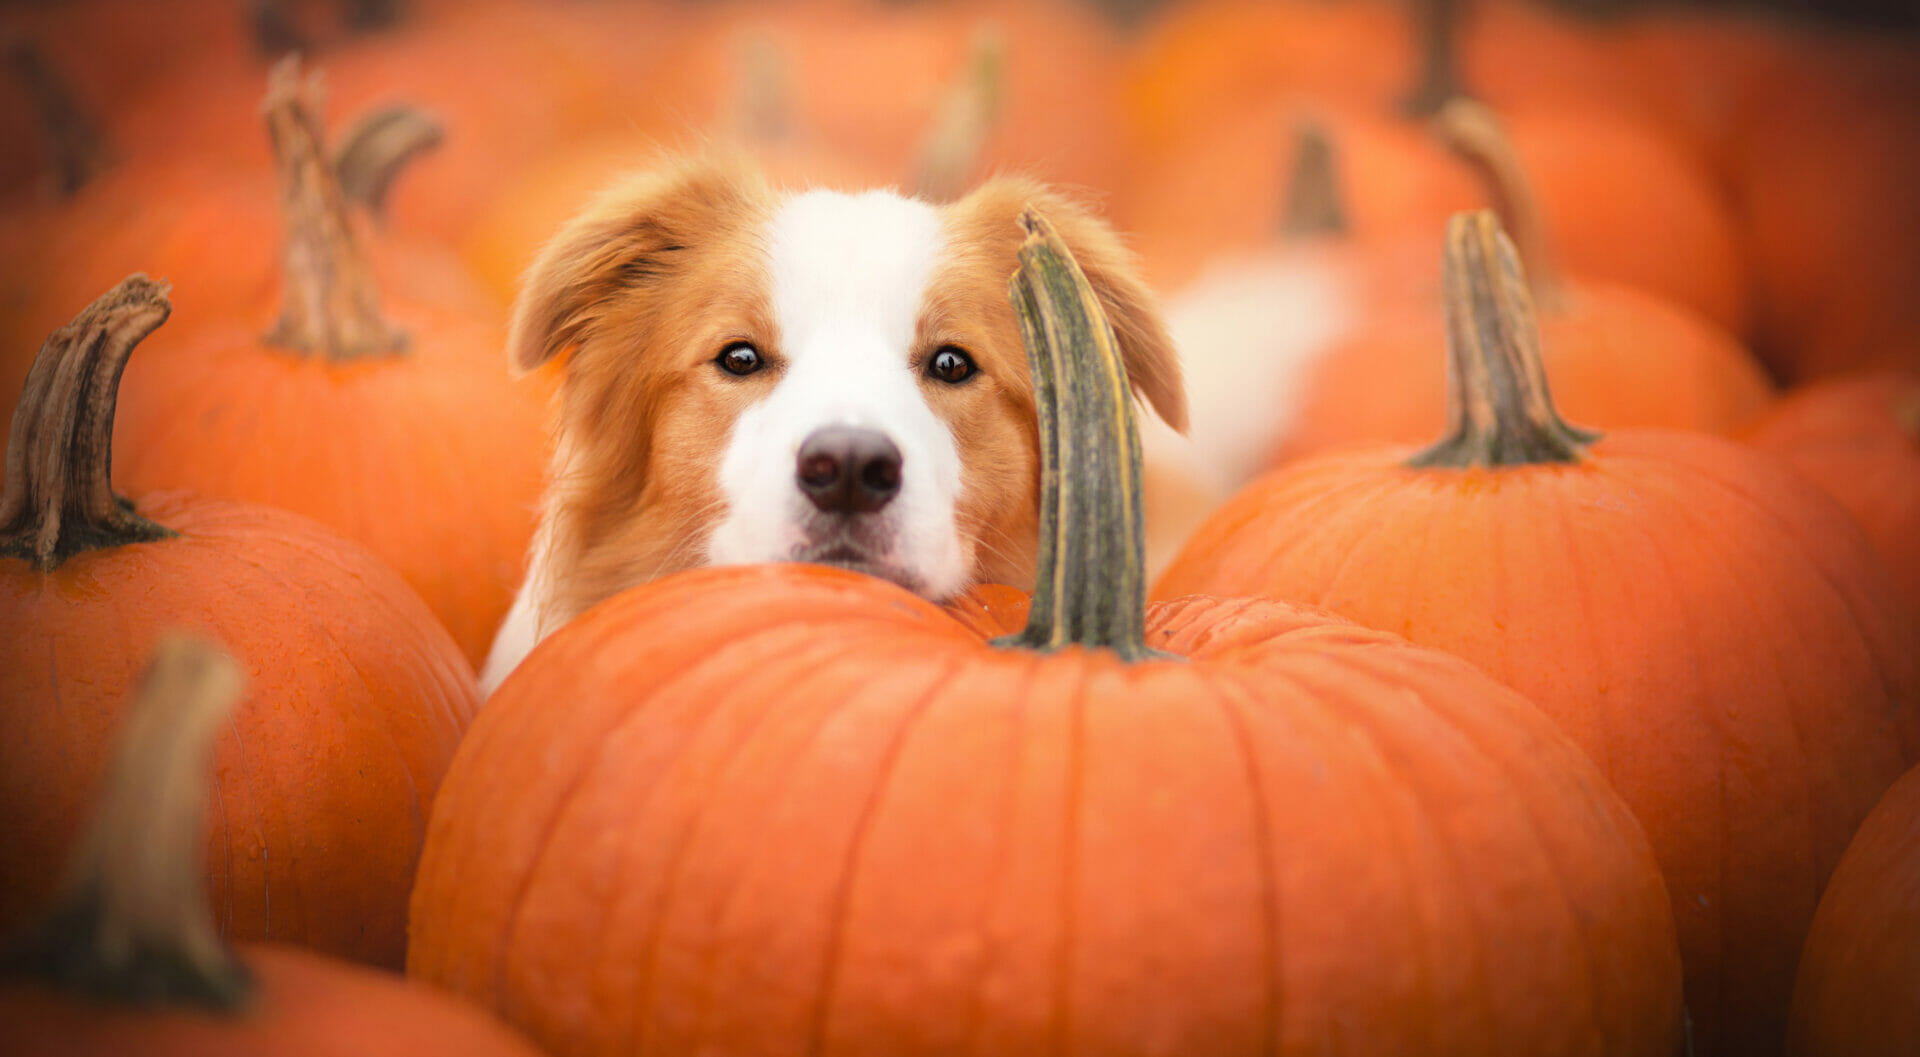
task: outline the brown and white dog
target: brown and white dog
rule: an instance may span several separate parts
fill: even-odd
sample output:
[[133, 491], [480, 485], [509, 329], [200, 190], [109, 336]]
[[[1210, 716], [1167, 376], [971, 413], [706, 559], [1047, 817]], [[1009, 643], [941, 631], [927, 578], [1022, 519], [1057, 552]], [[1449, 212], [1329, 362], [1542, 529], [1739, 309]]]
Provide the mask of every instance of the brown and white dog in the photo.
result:
[[692, 566], [777, 561], [821, 561], [873, 573], [936, 601], [982, 581], [1030, 584], [1037, 545], [1037, 426], [1028, 363], [1007, 291], [1022, 236], [1016, 217], [1028, 208], [1046, 215], [1069, 244], [1109, 313], [1135, 390], [1175, 427], [1185, 426], [1185, 401], [1178, 364], [1153, 296], [1117, 236], [1088, 209], [1059, 192], [1025, 179], [998, 177], [956, 202], [938, 205], [887, 192], [775, 191], [752, 164], [732, 156], [704, 155], [670, 162], [601, 193], [545, 247], [524, 278], [508, 341], [513, 364], [529, 371], [567, 350], [549, 483], [523, 589], [495, 641], [482, 682], [491, 691], [543, 636], [622, 588]]

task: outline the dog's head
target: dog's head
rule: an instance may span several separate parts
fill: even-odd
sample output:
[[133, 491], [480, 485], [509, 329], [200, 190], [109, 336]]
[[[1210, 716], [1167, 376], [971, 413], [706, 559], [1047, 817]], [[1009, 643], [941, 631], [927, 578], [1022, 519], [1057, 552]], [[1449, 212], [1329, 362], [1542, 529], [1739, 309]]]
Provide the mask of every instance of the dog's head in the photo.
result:
[[1151, 294], [1134, 272], [1130, 255], [1103, 222], [1064, 195], [1029, 181], [998, 178], [957, 202], [938, 206], [888, 193], [774, 192], [751, 166], [734, 158], [687, 159], [620, 184], [599, 196], [547, 245], [524, 279], [509, 338], [515, 365], [529, 370], [569, 349], [547, 513], [548, 616], [565, 619], [618, 588], [697, 565], [790, 560], [829, 562], [875, 573], [936, 599], [981, 580], [1029, 583], [1036, 549], [1037, 424], [1027, 359], [1007, 291], [1022, 236], [1016, 217], [1027, 208], [1047, 215], [1072, 248], [1110, 314], [1135, 390], [1175, 426], [1185, 425], [1179, 368]]

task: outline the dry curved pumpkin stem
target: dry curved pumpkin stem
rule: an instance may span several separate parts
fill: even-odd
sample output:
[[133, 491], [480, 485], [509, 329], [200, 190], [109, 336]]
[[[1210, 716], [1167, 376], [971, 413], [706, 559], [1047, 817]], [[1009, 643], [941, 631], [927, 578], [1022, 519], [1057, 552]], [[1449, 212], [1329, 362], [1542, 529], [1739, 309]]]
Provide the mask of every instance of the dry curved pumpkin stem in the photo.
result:
[[1498, 467], [1578, 462], [1600, 434], [1568, 425], [1552, 404], [1544, 371], [1532, 301], [1517, 254], [1492, 210], [1454, 214], [1447, 227], [1445, 258], [1445, 296], [1449, 391], [1447, 437], [1409, 460], [1409, 466], [1428, 468]]
[[1296, 122], [1293, 137], [1295, 146], [1293, 164], [1287, 179], [1281, 226], [1281, 235], [1289, 240], [1343, 234], [1350, 229], [1338, 184], [1336, 152], [1324, 126], [1313, 118], [1302, 118]]
[[342, 136], [333, 153], [333, 167], [345, 197], [377, 219], [384, 218], [386, 198], [394, 181], [417, 156], [439, 146], [444, 140], [444, 127], [437, 118], [416, 107], [402, 103], [374, 110], [360, 119]]
[[323, 356], [335, 362], [402, 353], [406, 337], [381, 314], [371, 267], [355, 236], [345, 194], [323, 144], [317, 77], [302, 77], [298, 57], [292, 55], [274, 66], [264, 109], [276, 163], [286, 231], [283, 261], [285, 291], [280, 318], [266, 339], [269, 344], [303, 354]]
[[975, 35], [960, 76], [948, 87], [916, 162], [915, 194], [936, 201], [950, 201], [964, 192], [972, 178], [985, 143], [1001, 116], [1005, 77], [1005, 42], [997, 27], [985, 26]]
[[1493, 201], [1494, 207], [1527, 268], [1533, 299], [1538, 306], [1554, 310], [1562, 306], [1568, 297], [1566, 286], [1553, 265], [1544, 211], [1502, 121], [1491, 107], [1465, 96], [1450, 99], [1434, 117], [1429, 130], [1445, 148], [1477, 171]]
[[49, 64], [39, 48], [27, 40], [15, 40], [6, 46], [6, 63], [30, 101], [47, 150], [52, 190], [61, 199], [74, 194], [108, 169], [112, 163], [111, 151], [97, 123], [89, 116], [66, 79]]
[[80, 841], [55, 911], [5, 961], [9, 972], [26, 973], [62, 989], [119, 1001], [145, 1001], [228, 1009], [242, 1005], [251, 994], [251, 976], [220, 941], [206, 895], [203, 860], [212, 742], [241, 695], [243, 677], [237, 662], [209, 642], [183, 636], [161, 641], [119, 737], [93, 820]]
[[1412, 7], [1419, 58], [1418, 84], [1401, 105], [1402, 111], [1413, 118], [1434, 116], [1451, 100], [1466, 93], [1460, 78], [1455, 43], [1461, 0], [1414, 0]]
[[747, 143], [768, 144], [783, 141], [794, 134], [794, 79], [785, 50], [766, 30], [743, 32], [736, 43], [739, 79], [738, 92], [728, 124], [737, 138]]
[[1020, 266], [1010, 282], [1010, 295], [1019, 319], [1035, 384], [1041, 455], [1040, 537], [1035, 588], [1026, 629], [1000, 643], [1049, 653], [1073, 645], [1111, 649], [1127, 660], [1169, 656], [1146, 646], [1144, 613], [1146, 589], [1140, 443], [1131, 405], [1131, 390], [1113, 331], [1091, 286], [1061, 238], [1045, 218], [1029, 211], [1019, 219], [1028, 234], [1019, 252]]
[[136, 273], [99, 298], [47, 339], [29, 372], [11, 424], [4, 483], [0, 488], [0, 556], [25, 559], [44, 572], [82, 551], [170, 537], [175, 533], [132, 512], [131, 505], [111, 492], [111, 441], [120, 379], [131, 351], [170, 316], [169, 285]]

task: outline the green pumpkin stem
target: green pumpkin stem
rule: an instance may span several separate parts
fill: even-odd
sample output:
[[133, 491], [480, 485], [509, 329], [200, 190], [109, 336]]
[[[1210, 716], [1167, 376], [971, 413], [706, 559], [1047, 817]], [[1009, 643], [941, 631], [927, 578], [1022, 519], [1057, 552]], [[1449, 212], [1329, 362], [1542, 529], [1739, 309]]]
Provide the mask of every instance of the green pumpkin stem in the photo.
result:
[[386, 320], [378, 307], [378, 294], [369, 261], [357, 241], [345, 193], [323, 142], [317, 77], [302, 77], [298, 56], [290, 56], [273, 67], [264, 111], [276, 162], [283, 212], [287, 228], [283, 250], [284, 294], [280, 318], [265, 340], [271, 345], [301, 354], [323, 356], [334, 362], [400, 354], [406, 347], [405, 335]]
[[377, 109], [361, 118], [342, 135], [334, 150], [332, 165], [346, 199], [378, 220], [384, 220], [387, 196], [394, 181], [417, 156], [438, 147], [444, 141], [444, 127], [435, 117], [416, 107], [402, 103]]
[[1146, 646], [1144, 613], [1146, 589], [1140, 445], [1131, 404], [1131, 391], [1114, 334], [1090, 284], [1056, 231], [1043, 217], [1027, 212], [1020, 220], [1028, 235], [1019, 253], [1020, 266], [1010, 282], [1010, 296], [1021, 324], [1035, 387], [1041, 450], [1040, 540], [1036, 583], [1026, 629], [1000, 643], [1048, 653], [1071, 646], [1111, 649], [1127, 660], [1167, 656]]
[[1410, 466], [1426, 468], [1500, 467], [1579, 462], [1600, 434], [1568, 425], [1552, 404], [1544, 371], [1532, 299], [1516, 252], [1491, 210], [1454, 214], [1447, 227], [1445, 257], [1445, 301], [1448, 365], [1448, 428], [1444, 439], [1409, 460]]
[[26, 560], [44, 573], [83, 551], [172, 537], [174, 532], [142, 517], [111, 490], [111, 443], [120, 378], [131, 351], [169, 317], [168, 285], [136, 273], [93, 302], [72, 321], [50, 335], [30, 369], [10, 427], [4, 482], [0, 487], [0, 556]]
[[1346, 234], [1349, 225], [1338, 182], [1336, 152], [1324, 126], [1309, 117], [1296, 122], [1294, 134], [1294, 161], [1288, 177], [1280, 232], [1285, 239], [1303, 239]]
[[82, 835], [54, 910], [5, 957], [5, 968], [67, 991], [109, 1000], [231, 1010], [243, 1006], [252, 994], [252, 977], [220, 940], [206, 892], [203, 859], [212, 744], [241, 694], [242, 678], [238, 663], [217, 648], [197, 639], [178, 637], [161, 641], [133, 706], [129, 709], [89, 828]]
[[1435, 115], [1450, 99], [1467, 94], [1459, 74], [1455, 40], [1460, 20], [1460, 8], [1465, 0], [1413, 0], [1411, 13], [1415, 21], [1414, 29], [1419, 55], [1418, 81], [1413, 90], [1401, 103], [1401, 110], [1409, 116], [1423, 118]]

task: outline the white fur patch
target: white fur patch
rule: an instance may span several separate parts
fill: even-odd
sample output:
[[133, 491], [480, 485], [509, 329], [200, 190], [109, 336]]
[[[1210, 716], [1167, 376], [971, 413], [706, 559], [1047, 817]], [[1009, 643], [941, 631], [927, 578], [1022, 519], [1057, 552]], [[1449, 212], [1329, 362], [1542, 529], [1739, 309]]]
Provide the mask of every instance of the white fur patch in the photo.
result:
[[796, 458], [802, 444], [816, 429], [836, 425], [870, 428], [888, 437], [902, 454], [900, 492], [881, 510], [869, 515], [876, 562], [913, 591], [939, 598], [965, 584], [970, 560], [954, 521], [962, 467], [951, 432], [924, 400], [913, 358], [915, 336], [929, 280], [945, 243], [940, 218], [934, 207], [882, 191], [850, 194], [813, 190], [787, 199], [773, 218], [767, 236], [777, 345], [762, 351], [780, 359], [783, 371], [770, 395], [740, 415], [729, 437], [718, 478], [728, 509], [709, 539], [708, 559], [715, 565], [790, 560], [811, 543], [817, 512], [795, 483]]

